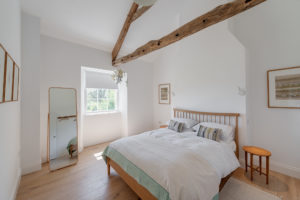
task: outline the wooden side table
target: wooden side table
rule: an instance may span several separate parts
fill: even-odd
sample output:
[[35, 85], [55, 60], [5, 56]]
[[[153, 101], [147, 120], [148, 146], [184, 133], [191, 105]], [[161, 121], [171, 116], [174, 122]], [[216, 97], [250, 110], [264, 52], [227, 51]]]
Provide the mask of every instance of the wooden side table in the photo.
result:
[[[269, 157], [271, 156], [271, 152], [262, 148], [257, 147], [253, 146], [243, 146], [243, 150], [245, 151], [245, 169], [246, 173], [248, 171], [248, 167], [250, 167], [251, 171], [251, 181], [253, 181], [253, 173], [254, 171], [258, 171], [260, 174], [260, 175], [262, 174], [266, 176], [266, 184], [270, 183], [269, 182]], [[253, 166], [253, 155], [259, 156], [259, 167], [255, 168]], [[262, 170], [262, 156], [265, 157], [266, 157], [266, 173], [263, 173]], [[248, 165], [248, 153], [250, 153], [250, 165]]]

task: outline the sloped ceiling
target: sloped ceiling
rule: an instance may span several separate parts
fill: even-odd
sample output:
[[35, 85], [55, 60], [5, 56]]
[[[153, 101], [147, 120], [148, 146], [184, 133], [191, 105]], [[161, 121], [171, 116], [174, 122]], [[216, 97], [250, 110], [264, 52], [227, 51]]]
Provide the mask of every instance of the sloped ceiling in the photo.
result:
[[[111, 52], [119, 34], [132, 3], [132, 0], [21, 0], [22, 6], [22, 10], [27, 13], [31, 14], [40, 18], [41, 22], [41, 34], [50, 36], [106, 51]], [[206, 12], [218, 5], [227, 1], [224, 0], [158, 0], [155, 5], [142, 16], [132, 24], [130, 28], [121, 50], [120, 55], [124, 55], [134, 50], [138, 47], [153, 39], [157, 39], [170, 32], [181, 25]], [[158, 53], [153, 54], [144, 58], [149, 61], [153, 61], [157, 57]]]

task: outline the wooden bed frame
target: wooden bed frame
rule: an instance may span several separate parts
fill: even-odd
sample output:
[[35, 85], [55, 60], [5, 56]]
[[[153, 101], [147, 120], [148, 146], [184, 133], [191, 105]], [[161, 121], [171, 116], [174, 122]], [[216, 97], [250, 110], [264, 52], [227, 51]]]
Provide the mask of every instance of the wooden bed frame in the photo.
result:
[[[235, 127], [235, 136], [236, 150], [235, 154], [239, 160], [239, 150], [238, 127], [238, 119], [240, 115], [239, 113], [222, 113], [202, 112], [179, 109], [174, 109], [174, 117], [192, 119], [196, 120], [200, 122], [213, 122], [223, 124], [230, 125]], [[146, 200], [157, 200], [146, 188], [141, 185], [133, 178], [129, 175], [115, 162], [108, 157], [107, 158], [107, 172], [110, 177], [110, 167], [112, 167], [121, 177], [129, 186], [141, 199]], [[220, 192], [224, 186], [234, 172], [231, 173], [231, 174], [221, 180], [219, 187]]]

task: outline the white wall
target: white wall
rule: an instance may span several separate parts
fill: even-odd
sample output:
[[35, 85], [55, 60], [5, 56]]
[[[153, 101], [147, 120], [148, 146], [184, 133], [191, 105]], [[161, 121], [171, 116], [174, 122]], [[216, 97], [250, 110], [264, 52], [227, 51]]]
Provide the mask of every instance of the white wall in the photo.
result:
[[[55, 86], [76, 88], [78, 96], [78, 108], [81, 108], [82, 103], [81, 78], [81, 67], [86, 66], [112, 70], [110, 53], [108, 53], [98, 50], [71, 43], [45, 36], [41, 36], [41, 119], [41, 140], [42, 160], [46, 161], [47, 143], [47, 124], [48, 102], [48, 88]], [[141, 61], [134, 61], [121, 67], [128, 73], [128, 134], [135, 134], [152, 129], [152, 84], [153, 72], [152, 65]], [[81, 113], [79, 109], [79, 147], [83, 148], [84, 128], [82, 125]]]
[[[169, 120], [172, 115], [172, 108], [181, 108], [193, 110], [212, 112], [236, 112], [242, 114], [239, 125], [240, 129], [240, 141], [241, 145], [246, 144], [248, 139], [246, 132], [245, 116], [246, 110], [245, 96], [240, 96], [238, 87], [245, 88], [245, 52], [243, 47], [228, 30], [227, 22], [223, 22], [193, 35], [169, 47], [163, 52], [159, 60], [155, 63], [154, 72], [154, 126], [157, 128], [160, 124], [164, 124]], [[163, 83], [171, 83], [171, 105], [162, 105], [158, 104], [158, 85]], [[180, 21], [185, 20], [181, 16]]]
[[84, 116], [83, 121], [83, 135], [84, 133], [83, 142], [84, 146], [90, 146], [113, 140], [118, 139], [122, 137], [122, 116], [120, 112], [116, 113], [94, 114], [88, 114]]
[[[0, 104], [0, 157], [0, 199], [7, 200], [13, 200], [15, 196], [21, 171], [20, 168], [20, 100], [16, 102]], [[22, 72], [21, 57], [20, 53], [21, 47], [21, 22], [20, 17], [21, 13], [19, 0], [0, 0], [0, 42], [6, 49], [20, 67]]]
[[127, 73], [128, 78], [127, 99], [128, 129], [128, 136], [133, 135], [141, 133], [145, 131], [152, 130], [153, 128], [153, 92], [152, 94], [153, 88], [153, 68], [152, 64], [147, 64], [139, 60], [135, 60], [137, 61], [130, 62], [122, 66], [122, 67]]
[[300, 66], [300, 58], [299, 54], [300, 50], [300, 14], [299, 10], [300, 6], [300, 1], [296, 0], [289, 0], [285, 1], [279, 0], [272, 0], [264, 3], [234, 18], [231, 25], [233, 31], [244, 45], [247, 51], [246, 63], [247, 71], [247, 106], [248, 124], [251, 136], [251, 144], [263, 147], [270, 150], [272, 153], [270, 168], [300, 178], [300, 157], [298, 153], [300, 144], [299, 124], [300, 116], [299, 110], [291, 109], [268, 109], [267, 104], [267, 70], [272, 69], [296, 66]]
[[21, 160], [22, 174], [26, 174], [40, 169], [41, 167], [40, 142], [40, 104], [39, 106], [40, 98], [40, 32], [40, 20], [37, 18], [22, 12], [22, 25], [21, 29], [22, 45], [22, 68], [21, 72], [22, 78], [22, 91], [21, 96], [22, 100], [21, 105], [21, 128], [22, 132], [21, 137]]

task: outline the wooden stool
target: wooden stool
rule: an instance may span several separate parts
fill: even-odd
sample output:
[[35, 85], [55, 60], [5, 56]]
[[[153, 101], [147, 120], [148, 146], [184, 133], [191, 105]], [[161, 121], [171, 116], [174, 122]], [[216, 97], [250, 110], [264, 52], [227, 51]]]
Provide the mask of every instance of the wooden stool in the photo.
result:
[[[254, 170], [259, 172], [261, 176], [261, 174], [266, 175], [266, 184], [270, 183], [269, 182], [269, 157], [271, 156], [271, 152], [261, 148], [253, 146], [243, 146], [243, 150], [245, 151], [245, 169], [246, 173], [248, 171], [248, 167], [250, 167], [251, 171], [251, 181], [253, 181], [253, 174]], [[259, 167], [255, 168], [253, 166], [253, 155], [259, 156]], [[266, 157], [266, 173], [263, 173], [262, 170], [262, 156]], [[248, 165], [248, 153], [250, 153], [250, 165]]]

